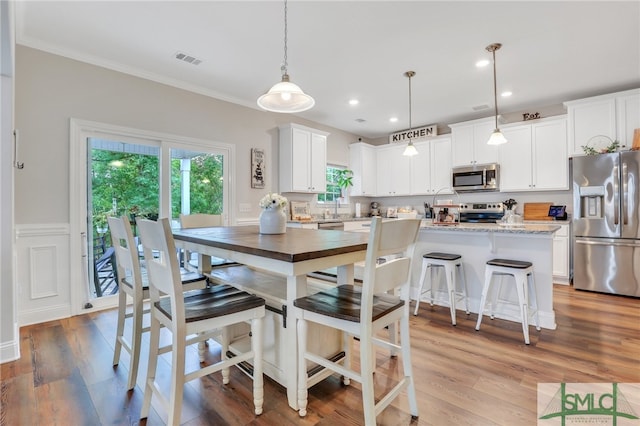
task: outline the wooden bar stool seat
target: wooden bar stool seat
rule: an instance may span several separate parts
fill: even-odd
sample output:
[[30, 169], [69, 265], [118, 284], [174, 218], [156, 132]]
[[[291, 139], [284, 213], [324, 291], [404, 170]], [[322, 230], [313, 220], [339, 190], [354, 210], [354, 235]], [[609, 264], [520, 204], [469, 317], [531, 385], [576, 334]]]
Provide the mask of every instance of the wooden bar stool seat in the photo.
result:
[[[434, 270], [444, 270], [446, 280], [448, 299], [448, 303], [451, 315], [452, 325], [456, 326], [456, 301], [464, 300], [466, 314], [469, 315], [469, 310], [466, 283], [461, 255], [441, 252], [431, 252], [423, 255], [423, 259], [420, 280], [420, 286], [413, 315], [417, 315], [421, 298], [424, 293], [430, 293], [430, 305], [433, 306], [434, 301], [433, 274]], [[461, 287], [461, 291], [457, 290], [458, 283], [457, 276], [460, 275]], [[424, 290], [427, 277], [429, 283], [428, 288]], [[428, 271], [432, 273], [427, 274]]]
[[[500, 288], [499, 288], [490, 304], [489, 314], [492, 320], [494, 318], [493, 311], [498, 302], [505, 303], [510, 302], [498, 300], [502, 284], [502, 278], [506, 276], [512, 276], [517, 291], [519, 308], [525, 343], [530, 345], [529, 330], [529, 317], [534, 316], [536, 329], [540, 331], [537, 303], [537, 299], [536, 290], [533, 273], [533, 263], [525, 261], [506, 259], [493, 259], [486, 262], [485, 271], [485, 282], [482, 293], [480, 307], [476, 326], [476, 330], [480, 329], [482, 319], [486, 306], [494, 275], [501, 278]], [[530, 301], [530, 294], [533, 296]]]

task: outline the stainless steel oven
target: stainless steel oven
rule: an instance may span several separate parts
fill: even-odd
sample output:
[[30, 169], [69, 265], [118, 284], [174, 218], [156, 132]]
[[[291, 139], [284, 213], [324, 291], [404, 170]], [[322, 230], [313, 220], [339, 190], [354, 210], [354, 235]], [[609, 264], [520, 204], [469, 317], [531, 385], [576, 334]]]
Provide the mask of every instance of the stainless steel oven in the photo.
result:
[[495, 223], [504, 217], [505, 209], [503, 203], [499, 202], [479, 202], [474, 203], [461, 203], [459, 211], [460, 219], [460, 223]]
[[499, 165], [495, 163], [490, 164], [486, 164], [461, 167], [456, 167], [452, 169], [452, 179], [453, 189], [458, 192], [487, 191], [499, 191]]

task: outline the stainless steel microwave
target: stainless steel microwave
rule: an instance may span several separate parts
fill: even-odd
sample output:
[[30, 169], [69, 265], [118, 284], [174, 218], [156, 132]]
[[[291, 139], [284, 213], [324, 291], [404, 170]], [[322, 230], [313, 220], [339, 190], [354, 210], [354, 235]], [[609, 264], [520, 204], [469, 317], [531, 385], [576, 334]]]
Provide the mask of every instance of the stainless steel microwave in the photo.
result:
[[487, 191], [499, 191], [499, 165], [495, 163], [470, 166], [458, 167], [452, 168], [452, 181], [453, 189], [458, 192]]

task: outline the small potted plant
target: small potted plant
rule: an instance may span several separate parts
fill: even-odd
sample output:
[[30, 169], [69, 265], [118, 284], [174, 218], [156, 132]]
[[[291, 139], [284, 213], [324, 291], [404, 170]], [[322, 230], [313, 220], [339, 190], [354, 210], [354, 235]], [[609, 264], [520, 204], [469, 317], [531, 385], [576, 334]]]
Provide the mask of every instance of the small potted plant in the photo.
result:
[[348, 169], [341, 169], [336, 172], [336, 182], [338, 186], [341, 190], [341, 198], [345, 196], [345, 190], [349, 187], [353, 185], [353, 174], [352, 170]]

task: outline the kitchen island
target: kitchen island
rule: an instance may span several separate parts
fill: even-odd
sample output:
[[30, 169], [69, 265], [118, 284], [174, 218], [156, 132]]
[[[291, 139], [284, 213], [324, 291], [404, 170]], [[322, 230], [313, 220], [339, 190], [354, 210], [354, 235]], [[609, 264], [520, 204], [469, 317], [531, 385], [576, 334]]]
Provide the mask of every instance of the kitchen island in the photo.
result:
[[[422, 254], [435, 251], [461, 254], [463, 259], [469, 299], [470, 312], [478, 313], [484, 280], [485, 263], [492, 258], [503, 258], [533, 262], [535, 282], [537, 291], [540, 326], [547, 329], [556, 329], [555, 313], [553, 309], [553, 287], [552, 272], [553, 238], [555, 232], [560, 229], [560, 225], [531, 224], [509, 227], [493, 224], [477, 224], [463, 223], [455, 225], [433, 225], [431, 221], [423, 220], [416, 252], [416, 258], [413, 266], [411, 296], [414, 300], [418, 296]], [[495, 317], [510, 320], [519, 320], [519, 312], [514, 305], [499, 306], [494, 312]], [[500, 298], [517, 302], [517, 296], [514, 286], [504, 285]], [[445, 305], [446, 292], [436, 293], [435, 304]], [[458, 302], [457, 307], [462, 308], [462, 304]], [[426, 304], [420, 309], [428, 309]]]

